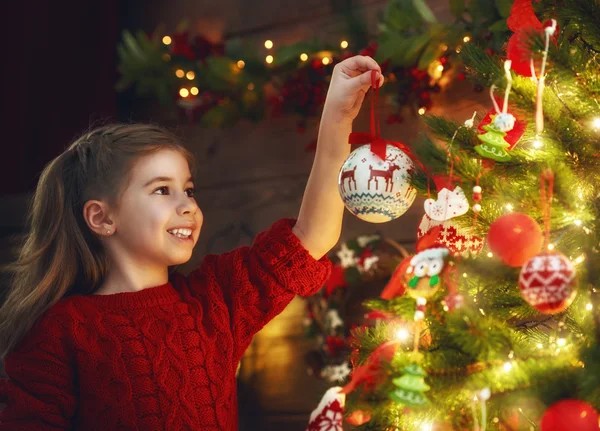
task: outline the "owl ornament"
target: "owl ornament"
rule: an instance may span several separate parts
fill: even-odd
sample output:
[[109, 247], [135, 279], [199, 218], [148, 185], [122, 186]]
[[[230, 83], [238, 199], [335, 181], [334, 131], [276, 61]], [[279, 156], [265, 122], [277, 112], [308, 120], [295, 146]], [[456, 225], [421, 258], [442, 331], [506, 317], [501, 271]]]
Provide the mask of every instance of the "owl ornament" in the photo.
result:
[[441, 228], [440, 226], [435, 226], [418, 240], [416, 247], [417, 253], [413, 256], [407, 258], [400, 263], [380, 296], [384, 299], [390, 299], [405, 294], [416, 300], [415, 322], [424, 319], [427, 300], [435, 295], [443, 286], [447, 273], [446, 269], [450, 251], [438, 242], [438, 238]]
[[428, 299], [434, 296], [442, 286], [442, 281], [441, 274], [444, 269], [446, 259], [449, 254], [449, 249], [442, 247], [432, 247], [419, 252], [411, 260], [406, 272], [408, 281], [407, 284], [406, 294], [416, 300], [415, 321], [423, 320], [425, 315], [425, 309]]

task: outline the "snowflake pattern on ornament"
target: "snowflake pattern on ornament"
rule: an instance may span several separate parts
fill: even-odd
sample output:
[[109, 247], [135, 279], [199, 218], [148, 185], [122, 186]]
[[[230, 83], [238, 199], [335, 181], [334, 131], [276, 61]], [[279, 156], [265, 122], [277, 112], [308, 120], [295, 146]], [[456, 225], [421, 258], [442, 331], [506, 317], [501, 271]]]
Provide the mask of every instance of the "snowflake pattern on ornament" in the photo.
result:
[[341, 393], [341, 387], [333, 387], [326, 392], [318, 407], [311, 413], [309, 424], [305, 431], [343, 431], [342, 421], [343, 417], [343, 410], [345, 403], [345, 394]]
[[426, 234], [431, 229], [437, 226], [441, 226], [441, 230], [439, 236], [440, 243], [447, 247], [454, 256], [460, 255], [464, 257], [475, 256], [482, 250], [484, 243], [483, 239], [470, 234], [467, 230], [456, 226], [450, 221], [441, 222], [433, 220], [428, 216], [424, 215], [417, 231], [417, 237], [420, 238]]
[[573, 281], [575, 277], [575, 272], [574, 268], [569, 260], [561, 254], [555, 253], [550, 254], [546, 253], [531, 258], [523, 267], [519, 279], [519, 283], [522, 294], [527, 303], [533, 306], [550, 306], [561, 303], [573, 295]]

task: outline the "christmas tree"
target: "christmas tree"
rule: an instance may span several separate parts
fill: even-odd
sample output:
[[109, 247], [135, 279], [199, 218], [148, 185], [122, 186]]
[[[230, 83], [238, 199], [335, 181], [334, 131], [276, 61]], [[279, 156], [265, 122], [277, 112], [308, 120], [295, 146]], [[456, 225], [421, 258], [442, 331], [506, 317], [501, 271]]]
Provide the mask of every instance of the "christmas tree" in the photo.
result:
[[[504, 92], [504, 100], [490, 98], [490, 112], [459, 124], [440, 117], [426, 117], [429, 128], [441, 143], [425, 135], [414, 147], [439, 189], [473, 190], [469, 213], [452, 218], [434, 219], [426, 214], [417, 234], [431, 243], [419, 250], [418, 259], [402, 263], [382, 297], [366, 304], [388, 318], [355, 330], [352, 380], [346, 387], [346, 416], [363, 430], [499, 429], [503, 430], [540, 429], [544, 431], [599, 429], [596, 410], [600, 408], [600, 301], [597, 291], [600, 268], [600, 195], [597, 188], [600, 178], [600, 0], [514, 0], [506, 24], [512, 33], [501, 55], [491, 55], [472, 43], [464, 43], [459, 52], [473, 79], [483, 86]], [[430, 251], [444, 247], [451, 249], [470, 238], [486, 239], [484, 249], [468, 256], [452, 252], [447, 258], [433, 258]], [[483, 142], [501, 149], [506, 156], [495, 160], [477, 148]], [[397, 392], [408, 392], [425, 400], [423, 393], [427, 388], [428, 403], [404, 403]], [[418, 292], [410, 281], [418, 277], [425, 289], [438, 279], [442, 287], [436, 291]], [[427, 174], [413, 179], [421, 193], [427, 194]], [[379, 347], [392, 341], [396, 350], [383, 359]], [[467, 235], [457, 239], [456, 231]]]

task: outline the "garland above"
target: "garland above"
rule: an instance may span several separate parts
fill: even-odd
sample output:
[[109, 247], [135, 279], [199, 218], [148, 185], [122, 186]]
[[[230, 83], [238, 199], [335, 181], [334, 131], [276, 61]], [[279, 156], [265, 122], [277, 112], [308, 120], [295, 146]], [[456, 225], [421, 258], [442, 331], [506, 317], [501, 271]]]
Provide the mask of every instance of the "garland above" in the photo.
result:
[[[182, 24], [174, 33], [158, 28], [151, 36], [139, 31], [135, 35], [126, 30], [118, 47], [120, 79], [117, 85], [119, 92], [133, 87], [137, 95], [153, 98], [164, 104], [177, 107], [191, 121], [200, 121], [202, 125], [214, 127], [230, 126], [242, 119], [257, 121], [267, 117], [277, 117], [285, 112], [299, 115], [297, 131], [303, 134], [308, 121], [317, 119], [325, 99], [327, 86], [335, 63], [357, 54], [373, 56], [381, 65], [387, 81], [385, 101], [396, 108], [387, 119], [388, 123], [402, 122], [405, 113], [423, 114], [432, 107], [434, 97], [452, 77], [461, 80], [465, 76], [455, 57], [464, 43], [478, 43], [492, 53], [499, 50], [509, 34], [504, 22], [513, 0], [498, 0], [492, 4], [486, 0], [471, 1], [467, 9], [460, 1], [449, 0], [456, 21], [447, 25], [440, 23], [423, 0], [391, 0], [387, 6], [377, 36], [369, 35], [364, 21], [347, 12], [348, 30], [338, 46], [316, 40], [303, 41], [287, 46], [278, 46], [268, 39], [263, 47], [257, 47], [237, 39], [213, 42], [198, 34], [190, 34]], [[316, 142], [312, 142], [306, 149], [314, 149]]]

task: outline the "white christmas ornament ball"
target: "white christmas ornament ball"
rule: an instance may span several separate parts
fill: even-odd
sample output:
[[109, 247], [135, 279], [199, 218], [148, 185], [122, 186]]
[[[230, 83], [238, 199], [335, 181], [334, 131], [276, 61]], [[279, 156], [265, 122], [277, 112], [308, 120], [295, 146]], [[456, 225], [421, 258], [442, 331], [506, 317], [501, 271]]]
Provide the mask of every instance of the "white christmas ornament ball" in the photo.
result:
[[357, 217], [370, 223], [381, 223], [390, 221], [399, 217], [406, 212], [413, 202], [416, 196], [416, 191], [411, 184], [411, 174], [414, 170], [413, 161], [401, 150], [391, 145], [387, 145], [385, 162], [372, 152], [369, 143], [358, 148], [351, 153], [342, 166], [338, 180], [339, 191], [346, 208]]

